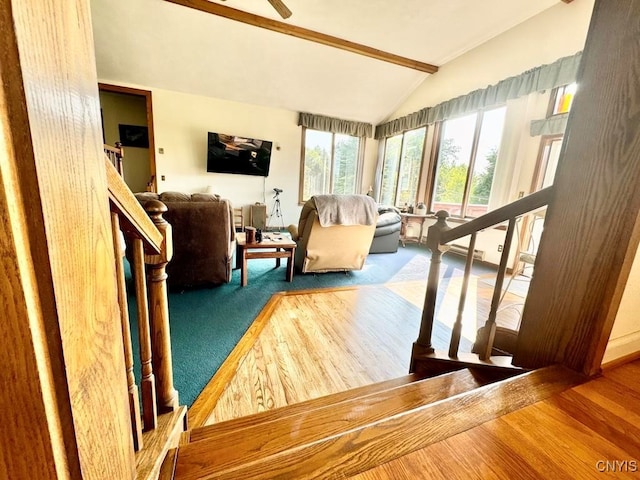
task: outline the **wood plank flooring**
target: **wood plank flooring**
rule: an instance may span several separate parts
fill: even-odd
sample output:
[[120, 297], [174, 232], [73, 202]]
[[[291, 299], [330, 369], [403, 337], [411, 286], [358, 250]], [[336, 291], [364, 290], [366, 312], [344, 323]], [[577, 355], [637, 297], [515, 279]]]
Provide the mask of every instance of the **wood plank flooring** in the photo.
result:
[[[417, 336], [426, 287], [424, 281], [389, 282], [380, 286], [328, 289], [303, 292], [285, 292], [269, 304], [190, 410], [189, 423], [193, 427], [211, 424], [402, 376], [408, 372], [411, 346]], [[474, 341], [477, 328], [483, 324], [488, 312], [493, 288], [473, 277], [465, 313], [463, 334], [469, 344]], [[450, 338], [450, 328], [455, 319], [461, 278], [455, 276], [447, 283], [432, 340], [437, 348], [447, 349]], [[499, 316], [499, 325], [516, 325], [518, 316], [516, 310], [512, 317]], [[503, 305], [523, 303], [523, 298], [507, 293]]]
[[419, 478], [442, 479], [462, 479], [617, 478], [640, 478], [640, 360], [606, 372], [602, 377], [571, 389], [561, 394], [499, 418], [353, 477], [358, 480], [411, 479]]

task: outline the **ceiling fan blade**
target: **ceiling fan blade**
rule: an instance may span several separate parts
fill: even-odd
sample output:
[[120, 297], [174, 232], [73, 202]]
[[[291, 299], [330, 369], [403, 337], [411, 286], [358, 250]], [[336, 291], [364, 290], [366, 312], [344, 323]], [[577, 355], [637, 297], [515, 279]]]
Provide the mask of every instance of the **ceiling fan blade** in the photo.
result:
[[289, 18], [292, 14], [292, 13], [282, 1], [283, 0], [268, 0], [268, 1], [283, 19], [285, 19]]

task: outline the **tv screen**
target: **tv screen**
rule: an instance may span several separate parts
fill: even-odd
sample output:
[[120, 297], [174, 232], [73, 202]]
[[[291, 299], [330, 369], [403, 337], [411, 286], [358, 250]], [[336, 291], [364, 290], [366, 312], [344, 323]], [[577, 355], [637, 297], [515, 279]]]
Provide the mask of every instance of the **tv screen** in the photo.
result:
[[207, 172], [227, 173], [262, 176], [268, 176], [272, 146], [272, 142], [262, 140], [217, 133], [208, 132]]

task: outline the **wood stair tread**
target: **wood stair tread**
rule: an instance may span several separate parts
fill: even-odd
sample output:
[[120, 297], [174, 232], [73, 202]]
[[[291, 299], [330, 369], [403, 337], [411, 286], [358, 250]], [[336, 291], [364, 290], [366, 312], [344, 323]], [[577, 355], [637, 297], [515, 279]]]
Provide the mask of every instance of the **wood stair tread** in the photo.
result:
[[192, 433], [191, 442], [206, 441], [215, 445], [221, 459], [246, 458], [256, 451], [262, 456], [266, 451], [275, 452], [323, 437], [333, 435], [359, 426], [368, 424], [393, 415], [482, 386], [468, 370], [462, 370], [431, 379], [425, 379], [372, 393], [365, 393], [359, 396], [323, 406], [309, 411], [301, 411], [297, 414], [270, 421], [265, 421], [232, 431], [219, 432], [214, 426], [195, 429]]
[[324, 406], [339, 403], [354, 398], [372, 394], [411, 383], [425, 378], [416, 374], [410, 374], [401, 377], [340, 392], [273, 409], [262, 412], [193, 429], [190, 436], [190, 441], [195, 442], [201, 440], [214, 431], [220, 434], [227, 432], [234, 432], [240, 429], [252, 426], [259, 422], [266, 422], [271, 421], [324, 407]]
[[[323, 478], [353, 475], [500, 416], [551, 396], [583, 381], [583, 377], [562, 367], [550, 367], [441, 399], [427, 405], [419, 405], [399, 413], [391, 413], [384, 417], [358, 426], [348, 425], [340, 432], [322, 434], [319, 426], [314, 436], [308, 435], [305, 427], [292, 431], [286, 441], [290, 446], [282, 451], [282, 445], [276, 446], [281, 436], [266, 428], [259, 439], [247, 434], [246, 445], [235, 445], [236, 450], [245, 449], [253, 441], [261, 448], [257, 451], [248, 450], [240, 456], [235, 452], [226, 458], [228, 448], [221, 452], [218, 448], [219, 438], [205, 439], [179, 448], [176, 469], [176, 479], [237, 478], [268, 479], [273, 478]], [[342, 403], [327, 408], [329, 413], [315, 416], [317, 421], [330, 429], [334, 421], [343, 421]], [[369, 406], [376, 406], [375, 395], [368, 397]], [[465, 371], [450, 373], [451, 377], [471, 374]], [[437, 382], [437, 377], [419, 383]], [[308, 416], [314, 420], [314, 411]]]

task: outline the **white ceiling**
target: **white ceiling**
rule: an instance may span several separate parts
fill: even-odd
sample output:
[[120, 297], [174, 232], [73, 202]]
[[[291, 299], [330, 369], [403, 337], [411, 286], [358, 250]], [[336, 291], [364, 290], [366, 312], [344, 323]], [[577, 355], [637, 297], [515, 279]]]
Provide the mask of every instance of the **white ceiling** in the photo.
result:
[[[101, 80], [153, 87], [297, 111], [304, 111], [347, 119], [378, 123], [388, 117], [425, 78], [427, 74], [237, 22], [159, 0], [91, 0], [98, 75]], [[561, 0], [284, 0], [294, 14], [286, 22], [417, 60], [440, 66], [480, 44], [554, 5]], [[225, 5], [275, 19], [281, 20], [266, 0], [227, 0]]]

